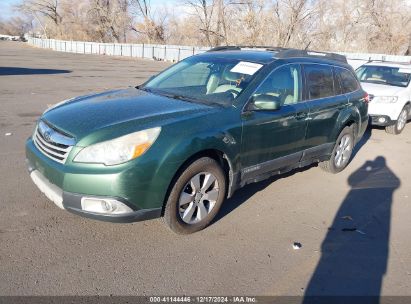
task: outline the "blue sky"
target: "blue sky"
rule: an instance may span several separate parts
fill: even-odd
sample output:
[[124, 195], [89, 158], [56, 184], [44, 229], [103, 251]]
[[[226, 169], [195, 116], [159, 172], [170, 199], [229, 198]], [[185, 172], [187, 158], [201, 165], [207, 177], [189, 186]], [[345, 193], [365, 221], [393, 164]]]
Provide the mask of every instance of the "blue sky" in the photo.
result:
[[[22, 0], [0, 0], [0, 20], [3, 19], [7, 19], [11, 17], [16, 14], [12, 9], [13, 5], [19, 4]], [[160, 5], [164, 3], [168, 4], [177, 2], [179, 0], [151, 0], [151, 5], [154, 6]]]
[[7, 19], [11, 17], [11, 16], [15, 14], [15, 12], [13, 12], [12, 6], [17, 4], [21, 2], [21, 0], [0, 0], [0, 19]]

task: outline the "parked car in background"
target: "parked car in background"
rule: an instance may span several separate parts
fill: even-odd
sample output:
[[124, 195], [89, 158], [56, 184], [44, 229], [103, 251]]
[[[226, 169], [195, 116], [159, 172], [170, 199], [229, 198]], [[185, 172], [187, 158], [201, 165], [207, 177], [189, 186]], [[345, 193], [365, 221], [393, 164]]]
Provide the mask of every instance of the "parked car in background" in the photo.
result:
[[371, 125], [384, 126], [387, 133], [394, 134], [400, 134], [405, 127], [407, 122], [411, 117], [411, 64], [407, 64], [388, 62], [370, 62], [363, 65], [356, 70], [357, 75], [365, 91], [369, 93], [370, 100], [369, 109], [369, 114], [371, 118]]
[[177, 233], [191, 233], [204, 228], [213, 220], [225, 199], [231, 197], [238, 187], [317, 162], [327, 172], [338, 173], [348, 165], [355, 145], [363, 135], [368, 123], [368, 97], [361, 87], [352, 68], [348, 65], [345, 57], [340, 55], [280, 48], [244, 49], [237, 47], [221, 47], [181, 61], [138, 87], [74, 98], [46, 111], [39, 120], [33, 135], [26, 142], [26, 153], [30, 175], [35, 184], [59, 207], [80, 215], [102, 220], [122, 222], [143, 220], [163, 216], [168, 226]]
[[4, 35], [0, 34], [0, 40], [16, 41], [19, 41], [20, 37], [18, 36]]

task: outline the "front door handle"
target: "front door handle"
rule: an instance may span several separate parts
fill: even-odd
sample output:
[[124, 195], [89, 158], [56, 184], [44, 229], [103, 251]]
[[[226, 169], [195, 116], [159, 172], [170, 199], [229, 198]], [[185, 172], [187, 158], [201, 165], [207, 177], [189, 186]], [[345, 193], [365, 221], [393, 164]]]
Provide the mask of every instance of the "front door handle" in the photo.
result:
[[296, 120], [300, 120], [305, 119], [308, 117], [308, 113], [306, 112], [300, 112], [298, 113], [294, 116]]

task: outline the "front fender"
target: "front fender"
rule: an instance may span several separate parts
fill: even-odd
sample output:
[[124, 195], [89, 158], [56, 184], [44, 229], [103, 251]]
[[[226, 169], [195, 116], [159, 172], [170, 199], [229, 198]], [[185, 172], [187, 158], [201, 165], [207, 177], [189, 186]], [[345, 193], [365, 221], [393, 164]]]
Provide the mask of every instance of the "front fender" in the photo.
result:
[[[239, 158], [241, 142], [240, 141], [241, 128], [235, 128], [231, 130], [222, 131], [217, 129], [201, 132], [190, 132], [193, 136], [187, 136], [188, 133], [176, 132], [177, 128], [173, 128], [168, 131], [169, 134], [165, 134], [164, 138], [173, 139], [172, 141], [168, 140], [168, 143], [157, 144], [158, 150], [149, 151], [156, 154], [155, 162], [152, 163], [151, 170], [152, 181], [146, 184], [148, 187], [143, 201], [139, 201], [144, 205], [154, 206], [149, 202], [155, 202], [156, 207], [161, 207], [165, 200], [171, 182], [178, 171], [184, 164], [188, 160], [193, 156], [201, 152], [208, 150], [216, 150], [224, 154], [230, 166], [230, 173], [239, 171]], [[160, 149], [161, 146], [166, 148]]]

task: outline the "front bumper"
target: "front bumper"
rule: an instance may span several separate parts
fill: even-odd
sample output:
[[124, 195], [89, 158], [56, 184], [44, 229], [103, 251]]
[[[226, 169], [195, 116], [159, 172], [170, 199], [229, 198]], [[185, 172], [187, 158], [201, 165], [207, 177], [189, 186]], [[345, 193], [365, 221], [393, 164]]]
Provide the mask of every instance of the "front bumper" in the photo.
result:
[[[161, 215], [161, 208], [136, 210], [135, 207], [130, 204], [125, 200], [121, 198], [105, 197], [98, 197], [102, 199], [114, 199], [121, 202], [131, 208], [134, 208], [132, 212], [120, 214], [111, 214], [91, 212], [82, 209], [82, 203], [81, 205], [82, 198], [88, 197], [90, 196], [67, 192], [66, 192], [57, 186], [53, 184], [37, 170], [34, 169], [29, 165], [30, 176], [34, 183], [39, 189], [43, 193], [60, 208], [85, 217], [104, 221], [124, 223], [147, 220], [160, 217]], [[97, 196], [93, 196], [94, 199]]]
[[370, 101], [368, 109], [368, 113], [370, 117], [384, 117], [394, 122], [396, 121], [403, 107], [400, 103], [396, 103], [388, 104], [375, 102], [373, 99], [372, 101]]
[[162, 209], [169, 183], [175, 171], [176, 164], [170, 162], [159, 168], [156, 162], [147, 155], [146, 159], [142, 158], [116, 166], [107, 167], [103, 165], [93, 164], [81, 164], [73, 163], [70, 158], [76, 154], [75, 147], [65, 164], [58, 163], [42, 153], [34, 144], [33, 140], [30, 137], [26, 142], [26, 157], [31, 171], [36, 170], [40, 172], [49, 182], [66, 193], [77, 193], [89, 197], [123, 198], [129, 205], [130, 209], [138, 211], [141, 210]]

